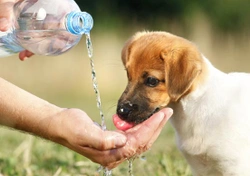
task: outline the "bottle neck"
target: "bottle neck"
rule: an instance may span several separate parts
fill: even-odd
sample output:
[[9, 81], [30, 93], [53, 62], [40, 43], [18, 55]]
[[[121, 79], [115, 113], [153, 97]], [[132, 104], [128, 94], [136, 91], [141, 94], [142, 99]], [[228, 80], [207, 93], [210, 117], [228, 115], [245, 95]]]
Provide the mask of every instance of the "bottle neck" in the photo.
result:
[[86, 12], [82, 12], [74, 11], [67, 14], [66, 19], [66, 29], [71, 33], [75, 35], [80, 35], [89, 33], [93, 26], [93, 19], [91, 15]]

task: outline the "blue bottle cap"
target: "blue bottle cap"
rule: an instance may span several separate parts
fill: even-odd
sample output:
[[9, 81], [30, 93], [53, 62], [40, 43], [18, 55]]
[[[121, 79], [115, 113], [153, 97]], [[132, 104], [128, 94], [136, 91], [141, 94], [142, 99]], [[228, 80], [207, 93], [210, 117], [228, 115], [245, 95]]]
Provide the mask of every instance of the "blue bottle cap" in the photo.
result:
[[76, 35], [80, 35], [84, 34], [89, 33], [93, 26], [93, 19], [91, 15], [86, 12], [81, 12], [73, 11], [68, 14], [66, 18], [66, 27], [69, 32]]

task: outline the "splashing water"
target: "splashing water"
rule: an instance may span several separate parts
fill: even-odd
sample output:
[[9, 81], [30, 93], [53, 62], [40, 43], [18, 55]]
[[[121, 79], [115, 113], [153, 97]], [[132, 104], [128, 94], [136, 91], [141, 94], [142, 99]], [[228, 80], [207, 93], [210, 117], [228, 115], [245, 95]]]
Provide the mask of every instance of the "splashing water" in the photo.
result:
[[112, 170], [110, 170], [106, 168], [103, 167], [102, 171], [103, 169], [103, 176], [112, 176]]

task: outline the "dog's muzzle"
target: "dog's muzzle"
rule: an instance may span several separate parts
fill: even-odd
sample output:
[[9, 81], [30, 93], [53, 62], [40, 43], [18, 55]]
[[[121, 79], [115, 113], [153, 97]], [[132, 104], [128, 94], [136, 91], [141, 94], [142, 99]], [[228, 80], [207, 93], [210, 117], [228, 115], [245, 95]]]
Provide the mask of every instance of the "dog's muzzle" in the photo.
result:
[[117, 113], [120, 118], [128, 122], [131, 122], [135, 119], [132, 119], [131, 114], [134, 112], [138, 111], [139, 108], [138, 105], [130, 103], [131, 102], [125, 102], [127, 103], [122, 103], [118, 105], [117, 109]]
[[139, 106], [138, 104], [134, 104], [128, 101], [129, 102], [123, 103], [118, 103], [117, 110], [117, 114], [119, 117], [121, 119], [129, 123], [133, 123], [138, 124], [146, 120], [155, 113], [159, 111], [161, 109], [157, 107], [157, 108], [150, 109], [149, 106]]

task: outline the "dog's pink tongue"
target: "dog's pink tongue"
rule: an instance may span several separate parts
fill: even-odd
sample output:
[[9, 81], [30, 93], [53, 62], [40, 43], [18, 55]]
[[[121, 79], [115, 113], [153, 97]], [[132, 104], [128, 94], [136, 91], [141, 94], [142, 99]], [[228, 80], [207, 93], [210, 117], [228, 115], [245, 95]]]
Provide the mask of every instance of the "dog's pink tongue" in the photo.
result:
[[113, 116], [113, 122], [117, 129], [124, 131], [125, 131], [133, 127], [135, 125], [133, 123], [129, 123], [119, 118], [120, 117], [116, 114], [114, 115]]

